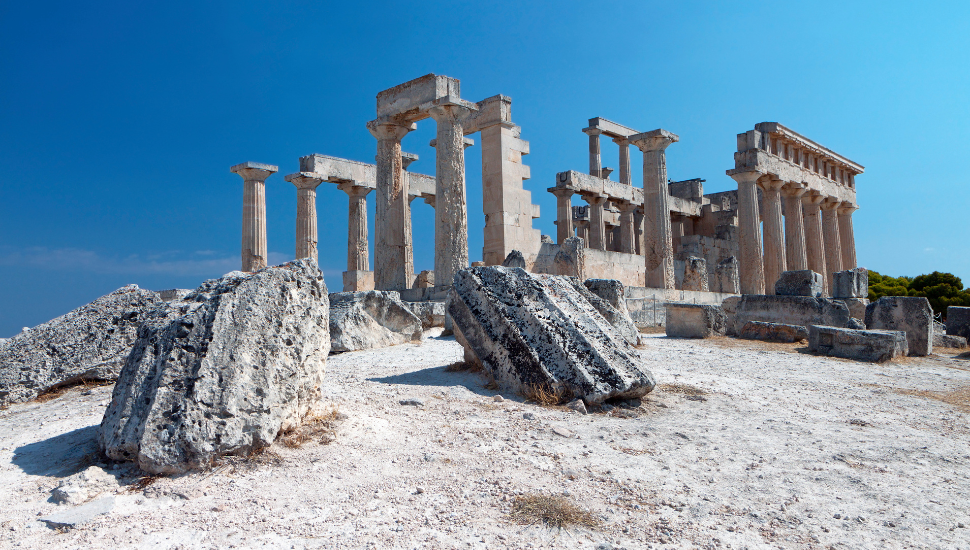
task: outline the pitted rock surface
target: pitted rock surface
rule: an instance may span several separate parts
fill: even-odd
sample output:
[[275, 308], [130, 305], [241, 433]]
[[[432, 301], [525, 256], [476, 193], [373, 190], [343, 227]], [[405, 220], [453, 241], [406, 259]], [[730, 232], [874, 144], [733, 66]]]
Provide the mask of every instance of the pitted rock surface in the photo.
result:
[[398, 292], [390, 291], [337, 292], [330, 295], [330, 318], [329, 325], [333, 352], [345, 352], [386, 347], [420, 340], [423, 332], [423, 323], [401, 299]]
[[147, 316], [148, 311], [164, 303], [157, 293], [128, 285], [55, 319], [16, 335], [0, 348], [0, 406], [29, 400], [50, 389], [89, 380], [111, 381], [116, 379], [137, 336], [138, 327]]
[[931, 354], [933, 350], [933, 311], [927, 298], [920, 297], [883, 296], [866, 307], [865, 325], [870, 329], [896, 331], [905, 331], [909, 355], [918, 356], [925, 356]]
[[281, 430], [297, 424], [318, 401], [330, 343], [327, 289], [322, 275], [313, 260], [300, 260], [252, 273], [233, 272], [221, 278], [208, 281], [187, 296], [159, 307], [144, 324], [120, 375], [99, 430], [100, 447], [114, 460], [133, 461], [145, 472], [164, 474], [178, 473], [207, 466], [219, 455], [242, 453], [270, 445]]
[[590, 302], [580, 288], [585, 289], [579, 281], [567, 277], [531, 274], [520, 268], [475, 267], [457, 272], [449, 303], [449, 313], [453, 320], [456, 337], [466, 350], [466, 359], [478, 362], [492, 374], [500, 385], [512, 391], [523, 392], [533, 385], [563, 390], [590, 403], [598, 403], [613, 397], [630, 398], [642, 396], [654, 388], [655, 382], [636, 350]]
[[631, 345], [638, 345], [640, 341], [640, 332], [629, 313], [626, 304], [624, 287], [618, 280], [590, 279], [580, 283], [579, 279], [570, 278], [575, 284], [577, 292], [583, 295], [613, 326]]

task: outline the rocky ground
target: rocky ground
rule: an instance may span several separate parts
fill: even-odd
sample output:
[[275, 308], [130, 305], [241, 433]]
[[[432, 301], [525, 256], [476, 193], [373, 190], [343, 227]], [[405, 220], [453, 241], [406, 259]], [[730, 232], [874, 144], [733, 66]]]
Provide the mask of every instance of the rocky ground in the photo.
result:
[[[800, 344], [773, 345], [729, 339], [693, 341], [650, 336], [640, 352], [661, 385], [643, 401], [585, 415], [563, 408], [538, 406], [487, 388], [476, 374], [444, 371], [463, 354], [455, 340], [429, 335], [422, 344], [330, 356], [326, 405], [340, 411], [335, 441], [291, 448], [280, 445], [253, 459], [229, 461], [211, 471], [170, 478], [144, 478], [129, 467], [105, 463], [97, 452], [96, 431], [112, 388], [80, 386], [53, 400], [10, 406], [0, 416], [0, 547], [47, 548], [542, 548], [970, 548], [970, 427], [970, 358], [952, 355], [911, 358], [895, 364], [877, 365], [810, 356]], [[563, 497], [593, 512], [600, 526], [559, 529], [513, 522], [508, 516], [517, 497], [534, 494]], [[73, 507], [53, 502], [58, 484], [95, 464], [109, 472], [108, 482], [90, 483], [75, 500], [91, 499], [111, 511], [75, 528], [52, 528], [39, 519]]]

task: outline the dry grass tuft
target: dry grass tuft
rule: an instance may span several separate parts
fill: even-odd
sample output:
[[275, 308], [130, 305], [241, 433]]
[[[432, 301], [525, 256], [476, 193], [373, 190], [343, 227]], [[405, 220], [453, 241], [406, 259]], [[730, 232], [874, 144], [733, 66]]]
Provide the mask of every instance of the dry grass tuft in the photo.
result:
[[300, 425], [288, 429], [282, 432], [278, 439], [285, 447], [298, 448], [310, 441], [317, 441], [324, 445], [334, 442], [336, 435], [336, 428], [341, 416], [336, 407], [327, 413], [312, 413], [304, 417]]
[[464, 361], [457, 361], [445, 367], [445, 372], [455, 373], [456, 372], [481, 373], [483, 372], [481, 365], [475, 363]]
[[525, 525], [540, 523], [561, 529], [566, 527], [575, 526], [587, 527], [592, 529], [600, 526], [600, 521], [591, 513], [561, 496], [552, 496], [536, 494], [516, 497], [513, 503], [510, 518], [517, 523]]
[[673, 393], [690, 396], [699, 396], [708, 394], [705, 390], [692, 385], [676, 383], [666, 383], [657, 385], [655, 389], [667, 393]]
[[531, 384], [524, 390], [523, 395], [528, 401], [532, 401], [543, 406], [554, 406], [562, 403], [572, 397], [572, 394], [561, 387], [554, 387], [544, 384]]
[[83, 388], [105, 386], [115, 384], [111, 381], [99, 380], [82, 380], [65, 384], [47, 389], [31, 401], [38, 403], [45, 403], [56, 399], [62, 396], [72, 389], [79, 387], [85, 387]]
[[131, 493], [142, 491], [149, 487], [161, 478], [163, 476], [155, 475], [147, 475], [142, 477], [137, 481], [128, 487], [128, 492]]
[[970, 412], [970, 385], [953, 391], [942, 391], [942, 392], [923, 390], [917, 390], [895, 389], [894, 391], [900, 394], [927, 398], [937, 400], [954, 406], [960, 410], [966, 412]]

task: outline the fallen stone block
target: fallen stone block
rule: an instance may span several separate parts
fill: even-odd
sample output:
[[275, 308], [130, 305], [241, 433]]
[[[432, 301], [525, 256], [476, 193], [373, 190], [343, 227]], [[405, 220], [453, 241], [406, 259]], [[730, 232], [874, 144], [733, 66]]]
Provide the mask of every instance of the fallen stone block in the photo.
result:
[[715, 278], [717, 282], [716, 288], [710, 289], [715, 292], [734, 294], [740, 294], [739, 263], [735, 256], [731, 256], [718, 263], [715, 269]]
[[932, 353], [933, 339], [933, 313], [928, 299], [924, 297], [907, 297], [885, 296], [868, 305], [866, 311], [865, 324], [869, 329], [899, 331], [905, 331], [908, 343], [908, 354], [915, 356], [925, 356]]
[[709, 285], [706, 259], [697, 257], [688, 257], [685, 261], [684, 275], [682, 286], [682, 290], [689, 291], [696, 291], [709, 292]]
[[851, 316], [849, 320], [844, 328], [854, 329], [859, 330], [866, 330], [867, 328], [864, 322], [860, 319]]
[[670, 302], [665, 304], [666, 314], [666, 323], [665, 327], [666, 335], [670, 337], [687, 338], [706, 338], [726, 334], [726, 318], [722, 307], [717, 305], [680, 303]]
[[116, 379], [137, 336], [138, 327], [152, 309], [165, 303], [156, 292], [141, 289], [134, 285], [128, 285], [53, 320], [20, 333], [0, 348], [0, 406], [27, 401], [48, 390], [85, 381], [112, 381]]
[[480, 365], [493, 376], [501, 387], [524, 394], [538, 387], [558, 393], [564, 398], [570, 396], [583, 399], [587, 403], [598, 403], [613, 397], [630, 398], [642, 396], [654, 388], [655, 382], [636, 350], [590, 302], [587, 296], [594, 296], [578, 280], [566, 277], [532, 274], [520, 268], [474, 267], [457, 273], [448, 306], [456, 337], [466, 350], [466, 359]]
[[756, 321], [804, 326], [817, 325], [846, 327], [850, 318], [847, 306], [842, 302], [829, 299], [803, 296], [743, 295], [737, 304], [733, 327], [734, 335], [749, 321]]
[[952, 306], [948, 306], [947, 310], [946, 327], [946, 335], [961, 336], [970, 340], [970, 307]]
[[934, 348], [957, 349], [964, 349], [968, 347], [968, 343], [967, 339], [961, 336], [957, 336], [938, 333], [934, 333], [933, 340]]
[[835, 299], [847, 298], [857, 298], [868, 299], [868, 272], [866, 268], [859, 267], [852, 269], [833, 273], [833, 287], [832, 294]]
[[251, 273], [233, 272], [221, 278], [207, 281], [181, 301], [170, 302], [154, 310], [142, 326], [118, 379], [97, 435], [102, 449], [112, 460], [133, 461], [144, 471], [156, 474], [174, 474], [209, 466], [217, 456], [245, 453], [270, 445], [281, 431], [297, 425], [318, 404], [330, 342], [327, 291], [323, 277], [313, 260], [303, 259]]
[[427, 330], [434, 327], [444, 327], [445, 323], [445, 302], [425, 301], [427, 302], [403, 302], [406, 307], [421, 321], [422, 329]]
[[344, 352], [387, 347], [421, 340], [423, 329], [422, 321], [401, 301], [399, 293], [392, 291], [363, 291], [355, 292], [334, 293], [330, 295], [330, 318], [329, 327], [331, 339], [331, 348], [333, 352]]
[[[639, 343], [639, 329], [633, 320], [627, 307], [627, 302], [625, 296], [625, 287], [620, 281], [607, 279], [588, 279], [582, 283], [588, 291], [596, 297], [589, 298], [594, 307], [612, 323], [630, 343], [635, 345]], [[604, 300], [611, 308], [603, 307], [599, 302]]]
[[821, 275], [811, 270], [796, 270], [783, 272], [775, 284], [775, 295], [784, 296], [798, 296], [821, 297], [824, 289], [824, 281]]
[[865, 320], [865, 310], [870, 302], [867, 298], [836, 298], [846, 304], [849, 310], [850, 316], [851, 317], [861, 320]]
[[871, 330], [859, 330], [813, 325], [809, 327], [809, 349], [817, 354], [871, 362], [879, 362], [890, 361], [896, 358], [907, 354], [907, 341], [906, 334], [901, 331]]
[[747, 339], [786, 343], [793, 343], [808, 339], [808, 331], [805, 326], [784, 324], [778, 323], [768, 323], [756, 321], [747, 321], [738, 334], [738, 338]]
[[119, 483], [116, 477], [109, 474], [97, 466], [91, 466], [86, 469], [60, 481], [57, 487], [51, 491], [52, 500], [59, 504], [79, 505], [105, 492], [113, 492], [119, 489]]

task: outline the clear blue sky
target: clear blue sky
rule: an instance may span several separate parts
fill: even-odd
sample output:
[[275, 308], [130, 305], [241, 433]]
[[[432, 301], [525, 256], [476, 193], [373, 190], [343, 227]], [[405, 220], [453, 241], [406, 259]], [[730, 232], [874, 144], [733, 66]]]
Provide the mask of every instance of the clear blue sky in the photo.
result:
[[[500, 93], [513, 97], [513, 117], [531, 144], [532, 179], [525, 183], [544, 213], [537, 227], [554, 236], [555, 200], [547, 191], [558, 171], [587, 168], [587, 138], [580, 131], [589, 117], [602, 116], [644, 131], [661, 127], [679, 134], [680, 142], [667, 149], [671, 179], [706, 178], [706, 192], [737, 188], [723, 172], [732, 167], [735, 136], [762, 121], [778, 121], [867, 167], [857, 181], [860, 210], [854, 215], [859, 264], [892, 275], [914, 275], [935, 270], [954, 272], [970, 285], [970, 4], [963, 2], [398, 2], [4, 2], [0, 5], [0, 337], [46, 321], [129, 282], [153, 289], [193, 286], [238, 267], [242, 182], [228, 167], [249, 160], [281, 166], [267, 184], [268, 238], [272, 261], [293, 258], [296, 192], [281, 176], [298, 170], [297, 158], [314, 152], [372, 162], [377, 145], [366, 129], [379, 91], [430, 72], [460, 78], [464, 98], [475, 101]], [[331, 290], [341, 290], [340, 272], [346, 268], [347, 196], [325, 183], [318, 193], [320, 262]], [[481, 258], [482, 233], [480, 151], [476, 145], [467, 153], [472, 260]], [[415, 200], [416, 269], [433, 267], [432, 209]], [[404, 149], [422, 156], [410, 169], [433, 174], [432, 121], [405, 137]], [[606, 142], [604, 164], [615, 165], [613, 144]]]

